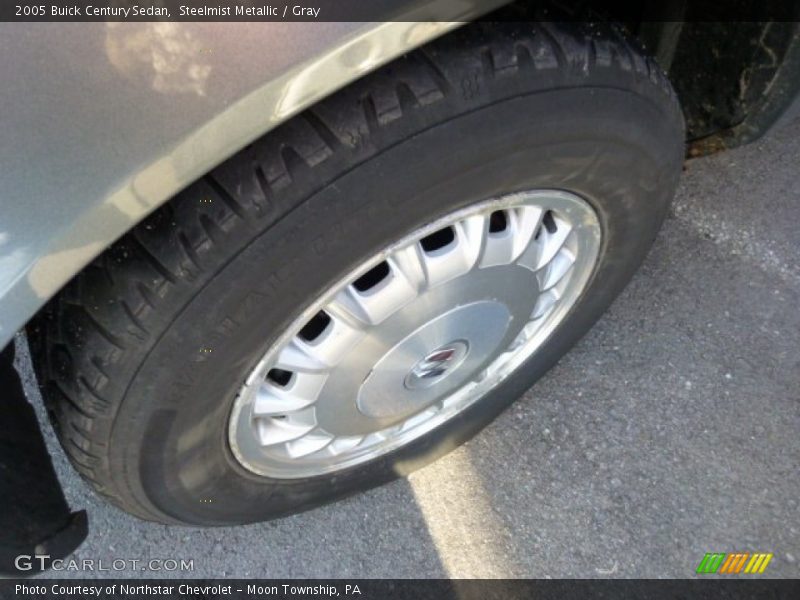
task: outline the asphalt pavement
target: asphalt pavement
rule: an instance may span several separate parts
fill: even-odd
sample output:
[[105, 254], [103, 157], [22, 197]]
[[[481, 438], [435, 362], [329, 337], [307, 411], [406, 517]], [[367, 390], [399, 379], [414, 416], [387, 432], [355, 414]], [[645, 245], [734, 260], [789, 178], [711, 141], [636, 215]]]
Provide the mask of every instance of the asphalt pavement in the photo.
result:
[[[192, 559], [193, 571], [50, 572], [44, 576], [324, 577], [690, 577], [706, 552], [774, 552], [764, 577], [800, 577], [800, 182], [800, 118], [752, 145], [687, 163], [679, 193], [663, 229], [641, 271], [595, 328], [510, 410], [467, 445], [410, 477], [342, 502], [290, 518], [249, 526], [219, 529], [169, 527], [140, 521], [101, 501], [77, 475], [58, 446], [49, 424], [44, 427], [69, 503], [89, 511], [90, 535], [73, 557], [111, 564], [114, 559]], [[27, 391], [42, 421], [47, 422], [25, 350], [19, 358]]]

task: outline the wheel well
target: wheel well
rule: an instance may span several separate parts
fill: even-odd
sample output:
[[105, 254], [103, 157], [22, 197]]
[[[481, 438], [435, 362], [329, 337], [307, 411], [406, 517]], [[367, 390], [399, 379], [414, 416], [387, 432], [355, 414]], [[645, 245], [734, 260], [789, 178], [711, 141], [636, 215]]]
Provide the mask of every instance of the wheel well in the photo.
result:
[[800, 10], [795, 3], [735, 3], [731, 6], [702, 0], [646, 0], [636, 10], [623, 3], [624, 8], [608, 8], [615, 3], [585, 1], [579, 11], [563, 6], [556, 0], [546, 12], [539, 4], [519, 0], [487, 18], [541, 19], [595, 20], [599, 18], [619, 23], [633, 40], [637, 40], [665, 71], [679, 98], [685, 115], [689, 157], [713, 153], [755, 140], [770, 128], [800, 92]]

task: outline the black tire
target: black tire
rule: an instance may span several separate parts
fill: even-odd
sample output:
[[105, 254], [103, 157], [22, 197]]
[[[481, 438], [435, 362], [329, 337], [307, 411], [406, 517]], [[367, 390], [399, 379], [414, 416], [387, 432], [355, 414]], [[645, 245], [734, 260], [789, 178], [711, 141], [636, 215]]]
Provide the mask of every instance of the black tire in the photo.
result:
[[[474, 24], [410, 54], [345, 89], [266, 135], [190, 186], [98, 258], [51, 302], [29, 331], [40, 380], [63, 445], [77, 470], [114, 504], [142, 518], [169, 523], [216, 525], [257, 521], [298, 512], [377, 485], [440, 456], [477, 433], [532, 384], [590, 328], [632, 276], [655, 237], [677, 183], [683, 155], [683, 121], [676, 97], [661, 70], [613, 29], [605, 26], [498, 25]], [[270, 480], [248, 473], [232, 457], [226, 441], [226, 423], [236, 389], [256, 360], [307, 303], [366, 257], [432, 219], [469, 203], [523, 189], [561, 188], [589, 200], [599, 215], [604, 236], [598, 265], [582, 298], [540, 351], [489, 396], [439, 428], [389, 455], [335, 475], [299, 480]], [[178, 442], [191, 430], [193, 443]]]

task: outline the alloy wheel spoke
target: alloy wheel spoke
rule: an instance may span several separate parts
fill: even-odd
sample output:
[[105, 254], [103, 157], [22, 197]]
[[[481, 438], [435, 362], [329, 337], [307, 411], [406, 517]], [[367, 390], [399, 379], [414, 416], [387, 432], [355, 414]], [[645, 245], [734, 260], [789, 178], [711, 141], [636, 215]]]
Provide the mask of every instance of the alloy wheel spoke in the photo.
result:
[[313, 401], [287, 395], [280, 395], [267, 386], [263, 386], [257, 391], [253, 407], [253, 413], [257, 416], [270, 416], [283, 415], [305, 408], [314, 402]]
[[514, 209], [510, 211], [513, 215], [512, 223], [515, 231], [514, 240], [514, 245], [512, 261], [516, 260], [530, 245], [534, 240], [535, 236], [541, 225], [545, 211], [541, 207], [526, 205]]
[[316, 372], [323, 371], [328, 367], [316, 358], [313, 354], [308, 351], [308, 346], [304, 344], [296, 338], [280, 351], [275, 364], [275, 368], [291, 372]]
[[[558, 254], [569, 238], [572, 228], [568, 222], [558, 218], [554, 218], [550, 221], [549, 228], [547, 223], [543, 223], [538, 230], [538, 236], [521, 255], [516, 263], [536, 272], [545, 266]], [[556, 227], [552, 231], [550, 227]]]
[[267, 446], [285, 443], [302, 437], [315, 428], [314, 424], [307, 424], [295, 423], [287, 419], [268, 418], [270, 419], [258, 419], [258, 431], [261, 444]]
[[559, 283], [571, 268], [575, 261], [574, 255], [567, 248], [563, 248], [558, 254], [537, 273], [537, 277], [540, 285], [540, 290], [545, 291]]
[[349, 290], [343, 290], [332, 299], [325, 307], [325, 311], [333, 320], [337, 320], [353, 329], [359, 329], [364, 330], [370, 328], [370, 323], [368, 317], [358, 302], [357, 298], [351, 297]]
[[330, 453], [328, 454], [337, 455], [355, 448], [364, 440], [363, 436], [342, 436], [334, 439], [330, 445], [325, 449]]
[[331, 313], [340, 315], [343, 320], [349, 317], [352, 323], [353, 318], [363, 323], [367, 326], [374, 326], [379, 324], [404, 306], [418, 295], [418, 289], [415, 282], [411, 282], [402, 271], [392, 269], [390, 264], [389, 274], [373, 288], [363, 292], [350, 285], [336, 296], [328, 306]]
[[542, 252], [539, 258], [538, 269], [550, 262], [561, 249], [566, 242], [571, 231], [571, 225], [565, 221], [558, 218], [554, 219], [557, 228], [554, 232], [545, 227], [542, 228], [540, 241], [542, 246]]
[[334, 436], [317, 430], [291, 441], [285, 443], [285, 448], [288, 455], [292, 458], [298, 458], [310, 455], [318, 452], [322, 450], [334, 440]]
[[281, 415], [300, 410], [309, 406], [315, 402], [327, 378], [327, 373], [302, 373], [298, 372], [293, 374], [290, 383], [286, 386], [280, 386], [267, 381], [262, 383], [256, 393], [253, 412], [258, 416]]
[[480, 263], [481, 268], [509, 264], [514, 261], [515, 243], [515, 238], [514, 229], [511, 222], [508, 222], [506, 228], [498, 232], [489, 232], [486, 236], [485, 248]]
[[415, 243], [394, 252], [387, 260], [392, 271], [396, 273], [407, 281], [410, 287], [416, 290], [417, 294], [427, 286], [427, 280], [426, 273], [421, 254], [422, 250], [419, 244]]
[[537, 300], [532, 313], [531, 318], [535, 320], [541, 318], [547, 314], [551, 308], [553, 308], [559, 299], [559, 295], [555, 287], [550, 289], [540, 294]]
[[465, 267], [472, 268], [485, 250], [489, 226], [489, 220], [487, 216], [483, 214], [478, 214], [469, 217], [461, 221], [455, 225], [456, 236], [460, 244], [462, 254]]
[[483, 246], [484, 233], [486, 229], [486, 218], [480, 214], [455, 223], [451, 228], [453, 232], [453, 240], [445, 246], [429, 251], [423, 250], [421, 254], [428, 284], [431, 288], [445, 283], [470, 271], [477, 262]]
[[317, 338], [308, 342], [298, 339], [295, 343], [302, 351], [304, 355], [310, 356], [313, 360], [327, 368], [335, 366], [347, 352], [357, 344], [365, 335], [365, 330], [351, 326], [346, 320], [331, 317], [331, 321], [326, 328]]

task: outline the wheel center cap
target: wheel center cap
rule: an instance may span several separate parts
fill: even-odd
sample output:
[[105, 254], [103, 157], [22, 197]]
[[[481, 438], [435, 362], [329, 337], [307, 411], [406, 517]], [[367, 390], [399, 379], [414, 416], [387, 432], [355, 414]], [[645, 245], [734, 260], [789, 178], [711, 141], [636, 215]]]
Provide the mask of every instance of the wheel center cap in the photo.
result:
[[443, 395], [460, 385], [493, 356], [505, 335], [512, 316], [504, 303], [492, 300], [482, 300], [453, 308], [417, 328], [383, 355], [374, 365], [360, 387], [356, 401], [358, 412], [373, 421], [372, 427], [383, 427], [395, 420], [405, 418], [429, 406]]
[[436, 384], [457, 369], [464, 361], [469, 351], [469, 344], [463, 340], [458, 340], [436, 349], [422, 358], [412, 369], [405, 378], [404, 383], [405, 387], [410, 390], [429, 387]]

